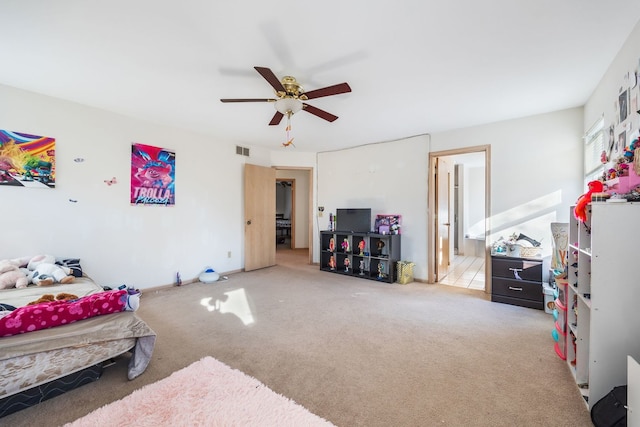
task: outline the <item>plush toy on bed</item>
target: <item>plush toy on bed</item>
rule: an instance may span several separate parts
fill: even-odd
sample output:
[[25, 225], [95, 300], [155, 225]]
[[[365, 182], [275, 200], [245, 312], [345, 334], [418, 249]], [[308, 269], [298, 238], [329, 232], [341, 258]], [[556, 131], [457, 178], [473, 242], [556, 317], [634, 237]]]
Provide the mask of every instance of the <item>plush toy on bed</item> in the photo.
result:
[[30, 275], [32, 282], [38, 286], [49, 286], [55, 283], [60, 283], [65, 284], [72, 283], [75, 279], [69, 268], [55, 264], [55, 257], [48, 255], [36, 255], [29, 262], [27, 268], [31, 273]]
[[30, 281], [27, 274], [21, 269], [18, 262], [14, 260], [0, 260], [0, 289], [19, 288], [23, 288], [27, 287]]
[[47, 294], [43, 295], [38, 299], [30, 302], [26, 305], [33, 305], [38, 304], [43, 302], [60, 301], [73, 301], [78, 299], [79, 297], [73, 294], [65, 293], [60, 293], [55, 296], [52, 294]]

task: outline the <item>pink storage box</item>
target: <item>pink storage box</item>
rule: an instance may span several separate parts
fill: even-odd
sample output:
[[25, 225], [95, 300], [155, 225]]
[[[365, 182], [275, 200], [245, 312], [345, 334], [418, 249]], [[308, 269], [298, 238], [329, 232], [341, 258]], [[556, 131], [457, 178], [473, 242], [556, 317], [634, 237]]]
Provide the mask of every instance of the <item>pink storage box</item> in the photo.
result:
[[635, 188], [640, 185], [640, 176], [637, 175], [633, 169], [634, 168], [629, 168], [629, 175], [615, 178], [611, 180], [605, 181], [606, 187], [606, 192], [610, 194], [616, 193], [617, 194], [626, 194], [630, 192]]

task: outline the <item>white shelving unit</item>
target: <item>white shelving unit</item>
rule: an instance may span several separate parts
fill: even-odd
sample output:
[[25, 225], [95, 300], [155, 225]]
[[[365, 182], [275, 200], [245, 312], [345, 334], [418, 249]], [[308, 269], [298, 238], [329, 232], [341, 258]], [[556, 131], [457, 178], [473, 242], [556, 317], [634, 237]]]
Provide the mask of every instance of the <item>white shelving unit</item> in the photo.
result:
[[636, 426], [640, 425], [640, 364], [632, 357], [628, 355], [628, 382], [627, 403], [628, 407], [627, 424], [629, 426]]
[[638, 248], [640, 243], [640, 228], [637, 223], [640, 218], [640, 203], [593, 202], [588, 206], [586, 223], [576, 221], [571, 207], [569, 228], [567, 321], [568, 333], [566, 351], [568, 364], [589, 408], [616, 386], [627, 384], [627, 355], [640, 360], [640, 274], [636, 271], [640, 261]]

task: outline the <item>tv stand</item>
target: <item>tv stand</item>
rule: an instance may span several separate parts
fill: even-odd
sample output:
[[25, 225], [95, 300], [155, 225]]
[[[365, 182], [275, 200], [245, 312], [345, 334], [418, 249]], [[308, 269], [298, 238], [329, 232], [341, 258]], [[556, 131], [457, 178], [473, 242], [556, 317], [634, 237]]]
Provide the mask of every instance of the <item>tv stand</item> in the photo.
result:
[[[321, 231], [320, 270], [388, 283], [393, 283], [397, 278], [397, 262], [401, 260], [401, 242], [399, 234], [384, 234], [343, 231]], [[364, 245], [361, 252], [360, 245]]]

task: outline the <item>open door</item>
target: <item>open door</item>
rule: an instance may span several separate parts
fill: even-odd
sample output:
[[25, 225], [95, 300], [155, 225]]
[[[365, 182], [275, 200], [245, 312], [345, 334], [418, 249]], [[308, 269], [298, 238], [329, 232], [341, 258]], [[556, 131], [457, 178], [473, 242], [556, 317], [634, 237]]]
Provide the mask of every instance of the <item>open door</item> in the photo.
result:
[[244, 213], [245, 225], [244, 266], [245, 272], [275, 265], [275, 241], [276, 237], [275, 218], [275, 187], [276, 173], [275, 169], [261, 166], [246, 164], [244, 171], [244, 202], [245, 208]]
[[450, 261], [450, 241], [451, 219], [449, 206], [450, 204], [450, 195], [452, 168], [449, 162], [445, 158], [437, 157], [435, 166], [436, 170], [435, 178], [436, 180], [435, 186], [436, 194], [435, 198], [436, 202], [435, 210], [436, 214], [436, 231], [435, 235], [436, 261], [437, 265], [435, 282], [439, 282], [448, 272]]
[[[440, 161], [445, 157], [476, 153], [482, 153], [484, 166], [484, 193], [483, 207], [484, 215], [480, 223], [482, 229], [477, 232], [487, 237], [490, 233], [491, 227], [491, 182], [490, 175], [491, 165], [490, 161], [491, 155], [491, 148], [489, 144], [448, 150], [430, 152], [428, 163], [429, 167], [428, 184], [428, 206], [433, 207], [428, 209], [428, 252], [427, 263], [428, 283], [437, 283], [442, 277], [443, 271], [439, 268], [444, 265], [444, 260], [439, 254], [446, 255], [440, 250], [450, 248], [445, 252], [453, 257], [453, 246], [448, 243], [440, 242], [440, 236], [448, 235], [447, 230], [451, 227], [444, 224], [453, 222], [441, 219], [444, 217], [452, 220], [453, 212], [453, 205], [445, 202], [444, 194], [452, 193], [451, 185], [447, 185], [448, 190], [441, 189], [446, 181], [445, 175], [449, 175], [452, 181], [451, 174], [455, 160], [450, 158], [448, 167]], [[482, 256], [485, 260], [485, 293], [491, 293], [491, 272], [490, 253], [485, 246]], [[449, 213], [441, 211], [443, 207], [448, 207]], [[448, 262], [450, 269], [453, 262], [452, 257]], [[450, 169], [447, 173], [443, 173], [444, 169]]]

